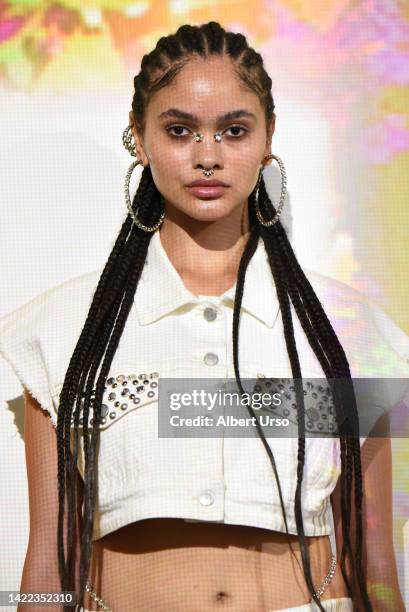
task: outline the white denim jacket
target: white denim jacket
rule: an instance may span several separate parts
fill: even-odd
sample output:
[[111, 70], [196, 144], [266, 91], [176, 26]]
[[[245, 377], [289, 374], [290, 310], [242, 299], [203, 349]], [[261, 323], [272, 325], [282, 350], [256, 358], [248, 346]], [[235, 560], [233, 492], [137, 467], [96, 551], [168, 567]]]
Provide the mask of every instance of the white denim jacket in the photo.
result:
[[[163, 438], [158, 436], [158, 383], [161, 377], [234, 378], [232, 343], [232, 319], [235, 285], [221, 296], [195, 296], [185, 286], [162, 246], [159, 232], [155, 232], [150, 243], [146, 262], [128, 319], [111, 367], [104, 396], [100, 439], [97, 499], [93, 538], [97, 539], [133, 521], [153, 517], [177, 517], [193, 520], [222, 522], [285, 531], [276, 482], [266, 450], [258, 437]], [[9, 363], [20, 381], [48, 413], [56, 427], [59, 396], [69, 362], [84, 324], [102, 268], [68, 281], [44, 293], [0, 319], [0, 353]], [[409, 377], [409, 339], [378, 306], [373, 304], [361, 293], [338, 281], [305, 269], [306, 275], [323, 306], [345, 350], [353, 377]], [[239, 367], [241, 378], [274, 377], [292, 378], [277, 296], [264, 245], [261, 238], [246, 275], [239, 334]], [[339, 438], [307, 437], [302, 495], [302, 506], [305, 534], [313, 536], [332, 533], [330, 497], [341, 471]], [[298, 439], [294, 437], [268, 439], [273, 452], [283, 493], [289, 531], [297, 534], [294, 513]], [[303, 377], [324, 377], [324, 373], [291, 306], [297, 348]], [[79, 468], [83, 476], [83, 455], [80, 447]]]

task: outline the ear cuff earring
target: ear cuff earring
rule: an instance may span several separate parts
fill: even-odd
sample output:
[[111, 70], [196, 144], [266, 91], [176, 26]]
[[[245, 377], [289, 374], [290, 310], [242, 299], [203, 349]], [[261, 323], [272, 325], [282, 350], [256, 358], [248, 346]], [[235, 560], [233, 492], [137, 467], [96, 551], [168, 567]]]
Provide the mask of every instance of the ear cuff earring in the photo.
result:
[[[270, 227], [278, 221], [281, 214], [284, 203], [286, 192], [286, 173], [284, 165], [280, 157], [272, 154], [264, 156], [264, 160], [275, 159], [279, 166], [281, 177], [281, 191], [279, 203], [274, 218], [268, 221], [265, 220], [260, 212], [258, 200], [259, 186], [261, 181], [264, 165], [261, 166], [256, 186], [254, 201], [255, 210], [257, 218], [261, 225], [266, 227]], [[146, 232], [152, 232], [158, 229], [164, 220], [165, 214], [164, 208], [157, 223], [151, 226], [144, 225], [137, 217], [138, 209], [134, 212], [132, 208], [129, 192], [129, 184], [131, 175], [133, 170], [138, 164], [142, 164], [142, 160], [135, 160], [129, 167], [125, 179], [124, 191], [126, 204], [134, 223], [141, 229]], [[124, 146], [133, 157], [136, 157], [136, 150], [131, 131], [131, 126], [128, 125], [125, 129], [122, 136], [122, 141]], [[202, 142], [204, 137], [201, 133], [194, 133], [194, 138], [195, 142]], [[214, 175], [214, 169], [203, 169], [202, 172], [207, 177]], [[216, 142], [221, 142], [223, 136], [219, 131], [214, 134], [214, 138]], [[271, 193], [268, 193], [271, 201]]]

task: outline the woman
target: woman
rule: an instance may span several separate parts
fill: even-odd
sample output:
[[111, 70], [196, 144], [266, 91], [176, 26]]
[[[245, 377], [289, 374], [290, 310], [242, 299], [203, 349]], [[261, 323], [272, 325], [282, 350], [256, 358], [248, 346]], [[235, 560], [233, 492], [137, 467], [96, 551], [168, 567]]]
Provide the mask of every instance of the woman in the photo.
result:
[[[209, 440], [177, 441], [175, 447], [163, 438], [155, 441], [156, 416], [149, 408], [155, 400], [155, 354], [160, 361], [159, 373], [185, 376], [217, 370], [226, 351], [226, 363], [241, 387], [242, 371], [255, 374], [248, 364], [258, 363], [274, 376], [301, 378], [307, 360], [316, 365], [307, 370], [327, 378], [350, 378], [349, 360], [304, 271], [300, 268], [279, 218], [285, 195], [285, 174], [281, 160], [270, 153], [275, 117], [270, 81], [260, 55], [248, 47], [245, 36], [226, 31], [215, 21], [201, 26], [181, 26], [174, 35], [160, 38], [155, 49], [144, 57], [136, 80], [129, 127], [124, 133], [124, 144], [144, 167], [134, 200], [94, 293], [94, 278], [83, 277], [73, 288], [52, 293], [41, 320], [69, 299], [70, 307], [59, 333], [66, 334], [58, 346], [70, 348], [70, 362], [45, 344], [47, 370], [53, 384], [59, 382], [55, 369], [64, 367], [64, 378], [53, 387], [52, 399], [59, 399], [56, 412], [43, 382], [30, 382], [29, 367], [15, 366], [26, 388], [26, 446], [30, 499], [30, 537], [21, 590], [58, 590], [55, 530], [58, 526], [58, 559], [63, 591], [77, 590], [83, 610], [200, 611], [224, 608], [236, 611], [376, 610], [380, 600], [368, 584], [383, 582], [389, 590], [388, 610], [403, 610], [393, 553], [390, 506], [390, 441], [366, 440], [361, 456], [359, 437], [346, 436], [326, 441], [325, 451], [308, 460], [315, 447], [307, 438], [299, 417], [299, 438], [267, 442], [261, 429], [255, 441], [224, 442], [224, 477], [193, 500], [194, 480], [209, 476], [215, 454], [204, 449]], [[138, 411], [122, 415], [114, 400], [130, 369], [119, 376], [126, 351], [150, 360], [137, 362], [150, 389]], [[326, 512], [330, 492], [338, 553], [333, 560], [327, 521], [316, 527], [307, 507], [308, 496], [324, 488], [321, 471], [334, 447], [338, 452], [319, 501]], [[381, 573], [369, 548], [370, 527], [362, 522], [367, 490], [372, 488], [382, 521], [377, 532], [383, 543], [383, 562]], [[279, 162], [283, 183], [279, 210], [274, 209], [261, 173], [274, 157]], [[250, 497], [259, 472], [250, 477], [253, 447], [265, 473], [259, 491], [275, 488], [275, 507]], [[198, 311], [197, 326], [210, 341], [203, 362], [191, 316]], [[219, 334], [227, 330], [227, 302], [232, 310], [232, 349]], [[224, 499], [223, 482], [237, 483], [237, 514], [228, 484]], [[224, 182], [223, 186], [190, 186], [196, 180]], [[355, 401], [346, 406], [353, 422], [357, 415]], [[295, 460], [292, 477], [279, 471]], [[77, 332], [75, 348], [64, 326]], [[297, 387], [297, 418], [304, 400]], [[221, 322], [220, 311], [226, 317], [220, 328], [210, 328], [211, 321]], [[89, 419], [91, 430], [84, 429], [79, 443], [79, 427]], [[273, 329], [276, 344], [262, 342]], [[51, 414], [58, 438], [45, 415], [44, 408]], [[382, 487], [377, 480], [381, 466], [386, 476]], [[218, 499], [226, 503], [225, 514], [219, 514]], [[58, 497], [53, 478], [58, 463]], [[171, 449], [180, 458], [170, 465]], [[39, 570], [38, 554], [47, 559]], [[153, 482], [161, 495], [156, 502]], [[247, 350], [237, 348], [242, 337]], [[8, 351], [4, 332], [3, 355]], [[240, 487], [241, 474], [247, 486]]]

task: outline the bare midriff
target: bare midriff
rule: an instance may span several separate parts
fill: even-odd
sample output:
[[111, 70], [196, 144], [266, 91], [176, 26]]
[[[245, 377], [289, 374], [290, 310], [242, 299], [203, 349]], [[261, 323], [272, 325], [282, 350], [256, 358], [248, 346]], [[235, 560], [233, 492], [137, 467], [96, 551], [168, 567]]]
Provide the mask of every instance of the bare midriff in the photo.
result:
[[[201, 612], [224, 609], [234, 612], [267, 612], [310, 602], [311, 596], [306, 586], [302, 566], [300, 547], [297, 536], [253, 527], [206, 522], [189, 523], [182, 519], [159, 518], [139, 521], [128, 525], [93, 542], [91, 566], [89, 580], [97, 593], [114, 612]], [[313, 582], [316, 589], [321, 585], [330, 568], [332, 550], [329, 536], [307, 536]], [[339, 564], [337, 565], [335, 574], [320, 600], [348, 596]], [[86, 595], [84, 604], [86, 609], [97, 610], [97, 605]], [[288, 536], [294, 553], [289, 549]]]

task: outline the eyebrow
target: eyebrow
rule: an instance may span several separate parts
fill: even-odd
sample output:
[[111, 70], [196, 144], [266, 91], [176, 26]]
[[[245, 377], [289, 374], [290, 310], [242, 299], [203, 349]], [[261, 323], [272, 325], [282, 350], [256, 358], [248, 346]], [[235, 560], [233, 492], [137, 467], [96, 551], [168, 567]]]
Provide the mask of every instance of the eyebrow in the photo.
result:
[[[175, 108], [170, 108], [163, 112], [158, 115], [158, 120], [167, 117], [174, 117], [182, 120], [189, 121], [195, 123], [199, 123], [199, 119], [197, 115], [191, 114], [179, 109]], [[216, 119], [217, 123], [220, 123], [226, 121], [238, 119], [244, 117], [252, 118], [256, 120], [256, 116], [252, 113], [244, 109], [239, 109], [237, 110], [230, 111], [222, 115], [219, 115]]]

